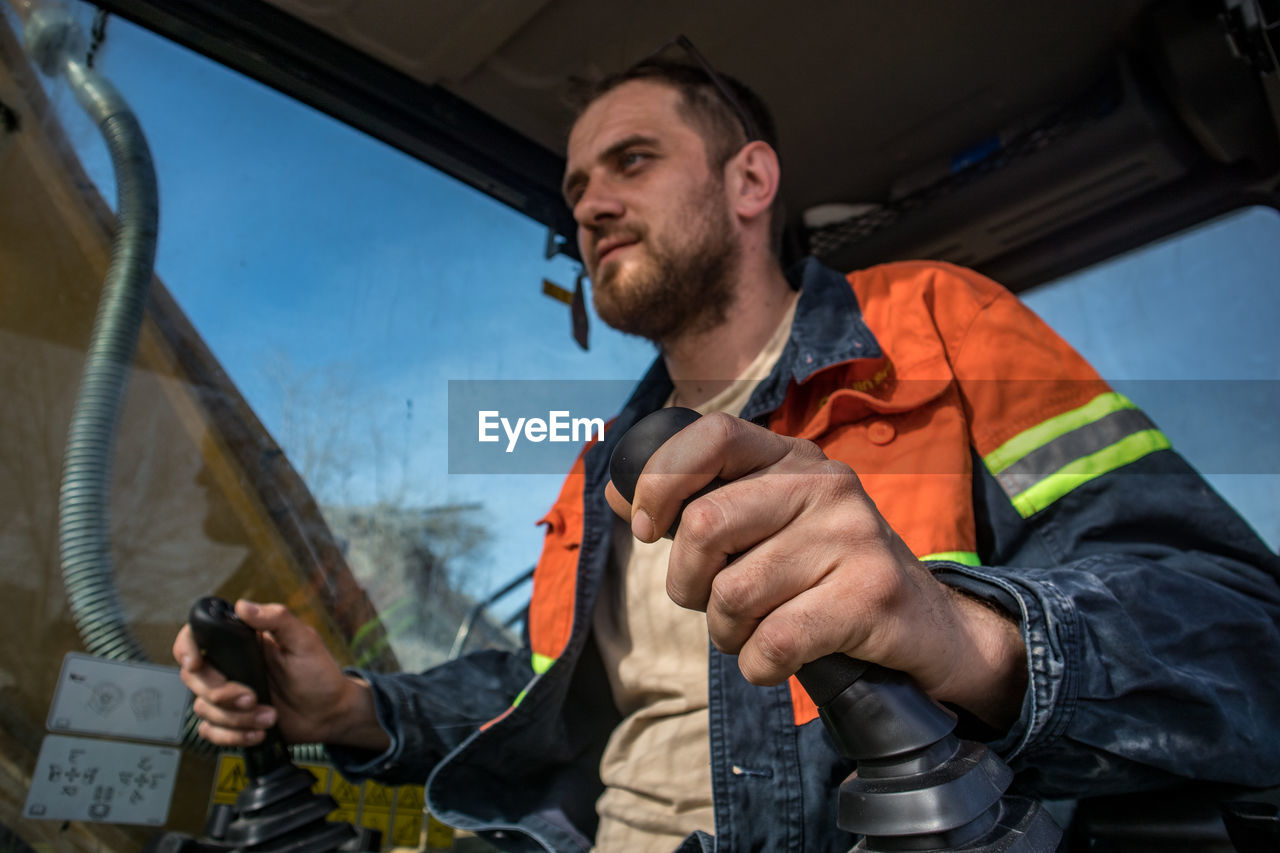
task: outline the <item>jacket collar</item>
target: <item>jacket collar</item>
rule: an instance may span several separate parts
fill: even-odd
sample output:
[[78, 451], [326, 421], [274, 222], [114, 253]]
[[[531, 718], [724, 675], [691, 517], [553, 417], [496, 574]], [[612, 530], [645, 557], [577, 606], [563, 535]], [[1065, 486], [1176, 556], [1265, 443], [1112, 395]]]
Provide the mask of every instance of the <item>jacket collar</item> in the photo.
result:
[[851, 286], [846, 277], [808, 256], [788, 272], [788, 280], [801, 291], [789, 340], [769, 377], [760, 383], [741, 414], [743, 418], [752, 419], [773, 411], [781, 405], [791, 381], [801, 384], [820, 371], [837, 364], [860, 358], [880, 358], [883, 351], [864, 321]]

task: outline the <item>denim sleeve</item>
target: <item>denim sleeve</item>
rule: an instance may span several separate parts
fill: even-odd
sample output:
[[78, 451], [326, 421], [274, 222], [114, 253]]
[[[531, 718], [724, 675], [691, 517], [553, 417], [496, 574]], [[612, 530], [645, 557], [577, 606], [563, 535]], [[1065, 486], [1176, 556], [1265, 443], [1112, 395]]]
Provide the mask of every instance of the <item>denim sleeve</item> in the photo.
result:
[[1207, 484], [1172, 451], [1161, 451], [1081, 486], [1042, 512], [1022, 520], [979, 464], [974, 470], [982, 567], [931, 563], [935, 576], [1006, 609], [1019, 620], [1028, 652], [1029, 686], [1018, 722], [995, 746], [1017, 772], [1020, 788], [1043, 797], [1075, 797], [1154, 788], [1189, 779], [1262, 787], [1280, 783], [1280, 561]]
[[481, 726], [506, 712], [533, 676], [529, 653], [489, 651], [478, 652], [421, 673], [380, 674], [352, 668], [348, 673], [365, 679], [372, 685], [377, 719], [392, 740], [389, 748], [381, 753], [329, 745], [329, 753], [340, 773], [354, 780], [372, 777], [389, 784], [423, 784], [436, 763]]

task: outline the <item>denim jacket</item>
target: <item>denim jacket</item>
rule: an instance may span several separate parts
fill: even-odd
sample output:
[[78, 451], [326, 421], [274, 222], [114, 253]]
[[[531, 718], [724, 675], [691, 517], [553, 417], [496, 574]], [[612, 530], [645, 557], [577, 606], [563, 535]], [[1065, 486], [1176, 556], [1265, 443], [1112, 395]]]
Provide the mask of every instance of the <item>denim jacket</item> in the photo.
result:
[[[936, 339], [945, 359], [923, 365], [919, 389], [936, 380], [953, 414], [970, 432], [969, 447], [945, 448], [965, 493], [951, 496], [963, 544], [914, 548], [938, 578], [999, 606], [1019, 622], [1028, 653], [1029, 684], [1019, 718], [992, 746], [1015, 769], [1018, 792], [1044, 797], [1076, 797], [1163, 787], [1190, 779], [1263, 787], [1280, 781], [1280, 561], [1132, 407], [1118, 402], [1101, 415], [1074, 401], [1024, 409], [1036, 386], [967, 385], [957, 365], [985, 358], [998, 377], [1000, 360], [1020, 361], [1019, 347], [1065, 347], [1010, 296], [969, 271], [930, 262], [892, 265], [845, 277], [808, 260], [795, 274], [801, 293], [789, 343], [771, 376], [757, 387], [742, 417], [796, 435], [821, 420], [826, 431], [856, 431], [866, 413], [847, 400], [848, 423], [826, 422], [838, 392], [804, 395], [836, 376], [874, 406], [877, 362], [907, 373], [912, 355]], [[628, 426], [663, 404], [672, 386], [660, 359], [649, 371], [601, 441], [585, 451], [561, 499], [575, 515], [567, 525], [574, 576], [557, 592], [565, 617], [552, 647], [517, 653], [483, 651], [419, 674], [360, 673], [373, 686], [378, 717], [393, 743], [383, 755], [331, 748], [343, 774], [427, 784], [427, 807], [447, 824], [478, 832], [506, 850], [586, 850], [593, 843], [602, 749], [619, 717], [590, 634], [591, 614], [610, 550], [611, 514], [603, 496], [611, 450]], [[716, 836], [692, 835], [681, 849], [845, 851], [857, 840], [835, 827], [836, 789], [854, 767], [837, 754], [820, 722], [804, 712], [794, 686], [756, 687], [742, 678], [735, 658], [708, 647], [710, 732]], [[883, 405], [879, 412], [903, 434], [921, 428], [910, 412]], [[1119, 461], [1105, 459], [1136, 441], [1147, 442]], [[985, 363], [964, 368], [984, 380]], [[985, 408], [996, 423], [977, 423]], [[558, 530], [549, 521], [548, 550]]]

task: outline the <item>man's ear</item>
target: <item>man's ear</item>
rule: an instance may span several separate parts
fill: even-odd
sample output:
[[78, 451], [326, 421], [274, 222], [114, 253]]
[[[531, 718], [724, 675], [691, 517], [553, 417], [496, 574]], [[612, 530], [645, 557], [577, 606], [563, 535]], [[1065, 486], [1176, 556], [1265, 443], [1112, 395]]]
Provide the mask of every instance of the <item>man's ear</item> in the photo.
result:
[[780, 174], [780, 163], [776, 152], [768, 143], [757, 140], [747, 144], [726, 164], [727, 172], [726, 181], [731, 193], [730, 201], [739, 217], [745, 220], [755, 219], [763, 214], [767, 216], [779, 188]]

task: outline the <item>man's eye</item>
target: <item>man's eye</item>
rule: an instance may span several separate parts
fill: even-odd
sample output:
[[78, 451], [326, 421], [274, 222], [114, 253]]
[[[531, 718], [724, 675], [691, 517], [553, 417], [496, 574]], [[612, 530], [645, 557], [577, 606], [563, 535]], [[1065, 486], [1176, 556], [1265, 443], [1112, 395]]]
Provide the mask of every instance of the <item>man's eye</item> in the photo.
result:
[[623, 154], [620, 161], [623, 168], [631, 168], [650, 158], [650, 156], [647, 152], [637, 151], [630, 151]]

